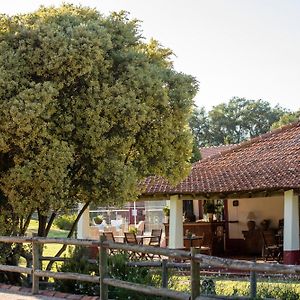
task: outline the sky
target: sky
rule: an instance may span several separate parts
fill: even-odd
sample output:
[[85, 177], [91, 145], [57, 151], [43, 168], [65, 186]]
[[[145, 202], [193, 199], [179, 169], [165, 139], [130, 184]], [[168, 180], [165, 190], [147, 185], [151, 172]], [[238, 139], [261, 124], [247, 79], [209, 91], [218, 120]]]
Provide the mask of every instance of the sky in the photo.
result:
[[[141, 20], [141, 28], [146, 40], [152, 37], [159, 41], [161, 45], [172, 49], [176, 56], [173, 57], [174, 67], [177, 71], [192, 75], [198, 80], [200, 88], [195, 100], [199, 107], [204, 106], [208, 111], [212, 106], [228, 101], [233, 97], [241, 97], [254, 100], [262, 99], [270, 102], [272, 106], [279, 105], [293, 111], [300, 109], [300, 0], [165, 0], [74, 0], [63, 2], [78, 4], [95, 8], [106, 15], [113, 11], [127, 10], [131, 17]], [[0, 0], [0, 13], [15, 14], [34, 11], [40, 6], [60, 5], [63, 1], [57, 0]]]

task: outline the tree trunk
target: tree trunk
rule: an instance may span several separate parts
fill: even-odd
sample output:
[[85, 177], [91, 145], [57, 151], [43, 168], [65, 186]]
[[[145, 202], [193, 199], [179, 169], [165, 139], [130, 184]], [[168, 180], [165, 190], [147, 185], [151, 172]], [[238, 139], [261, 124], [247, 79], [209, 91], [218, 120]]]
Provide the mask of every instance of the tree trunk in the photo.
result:
[[[73, 224], [68, 234], [67, 238], [73, 237], [72, 236], [75, 230], [79, 220], [83, 213], [89, 205], [90, 203], [90, 201], [89, 201], [85, 203], [85, 204], [82, 208]], [[63, 245], [60, 250], [56, 253], [55, 257], [60, 257], [65, 250], [66, 250], [67, 246], [68, 245]], [[50, 271], [54, 263], [54, 261], [50, 261], [47, 266], [46, 269], [48, 271]]]

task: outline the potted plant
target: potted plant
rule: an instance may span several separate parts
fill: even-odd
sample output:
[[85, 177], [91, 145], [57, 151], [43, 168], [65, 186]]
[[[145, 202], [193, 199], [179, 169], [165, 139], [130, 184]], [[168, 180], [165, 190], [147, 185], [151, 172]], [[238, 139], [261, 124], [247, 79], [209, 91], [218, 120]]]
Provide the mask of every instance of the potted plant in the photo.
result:
[[207, 214], [210, 222], [213, 220], [213, 215], [216, 211], [216, 208], [213, 200], [206, 200], [206, 201], [203, 207], [205, 215], [206, 214]]
[[98, 216], [94, 217], [94, 223], [98, 225], [102, 224], [102, 223], [104, 219], [102, 215], [96, 215]]
[[138, 231], [136, 227], [130, 227], [129, 230], [130, 234], [131, 233], [137, 234]]
[[168, 206], [164, 206], [166, 207], [163, 207], [164, 221], [164, 223], [168, 223], [169, 221], [170, 212], [170, 208]]

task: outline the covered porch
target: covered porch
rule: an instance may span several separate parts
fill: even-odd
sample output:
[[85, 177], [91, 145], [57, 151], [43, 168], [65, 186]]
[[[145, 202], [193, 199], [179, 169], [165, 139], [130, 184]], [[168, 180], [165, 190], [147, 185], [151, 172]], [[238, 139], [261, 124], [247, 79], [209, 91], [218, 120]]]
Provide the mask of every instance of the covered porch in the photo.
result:
[[141, 196], [142, 200], [168, 199], [170, 203], [169, 248], [182, 248], [184, 244], [183, 201], [190, 200], [215, 201], [222, 198], [226, 203], [224, 216], [226, 249], [245, 250], [245, 242], [248, 238], [243, 235], [247, 230], [248, 215], [255, 216], [257, 225], [264, 219], [271, 219], [273, 228], [278, 227], [279, 221], [282, 220], [283, 226], [283, 259], [285, 264], [298, 264], [300, 256], [299, 235], [299, 204], [300, 182], [300, 121], [235, 146], [214, 156], [200, 161], [194, 164], [188, 177], [176, 186], [170, 185], [165, 179], [155, 176], [147, 178], [143, 183], [144, 191]]

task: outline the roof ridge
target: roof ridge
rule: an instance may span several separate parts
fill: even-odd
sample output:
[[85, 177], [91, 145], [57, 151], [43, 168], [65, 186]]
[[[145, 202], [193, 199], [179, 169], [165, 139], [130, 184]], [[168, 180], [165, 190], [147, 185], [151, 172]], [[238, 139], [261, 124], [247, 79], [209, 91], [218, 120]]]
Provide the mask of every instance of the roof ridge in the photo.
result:
[[199, 147], [199, 149], [205, 149], [214, 148], [227, 147], [237, 145], [235, 144], [223, 144], [219, 145], [215, 145], [209, 146]]
[[250, 144], [252, 144], [258, 141], [264, 140], [265, 139], [271, 135], [277, 134], [281, 132], [283, 132], [299, 125], [300, 125], [300, 119], [298, 120], [270, 131], [258, 136], [249, 139], [238, 144], [232, 144], [232, 148], [222, 151], [218, 153], [213, 156], [205, 158], [194, 163], [193, 166], [199, 163], [209, 160], [218, 158], [225, 155], [238, 149], [241, 149], [246, 147]]

